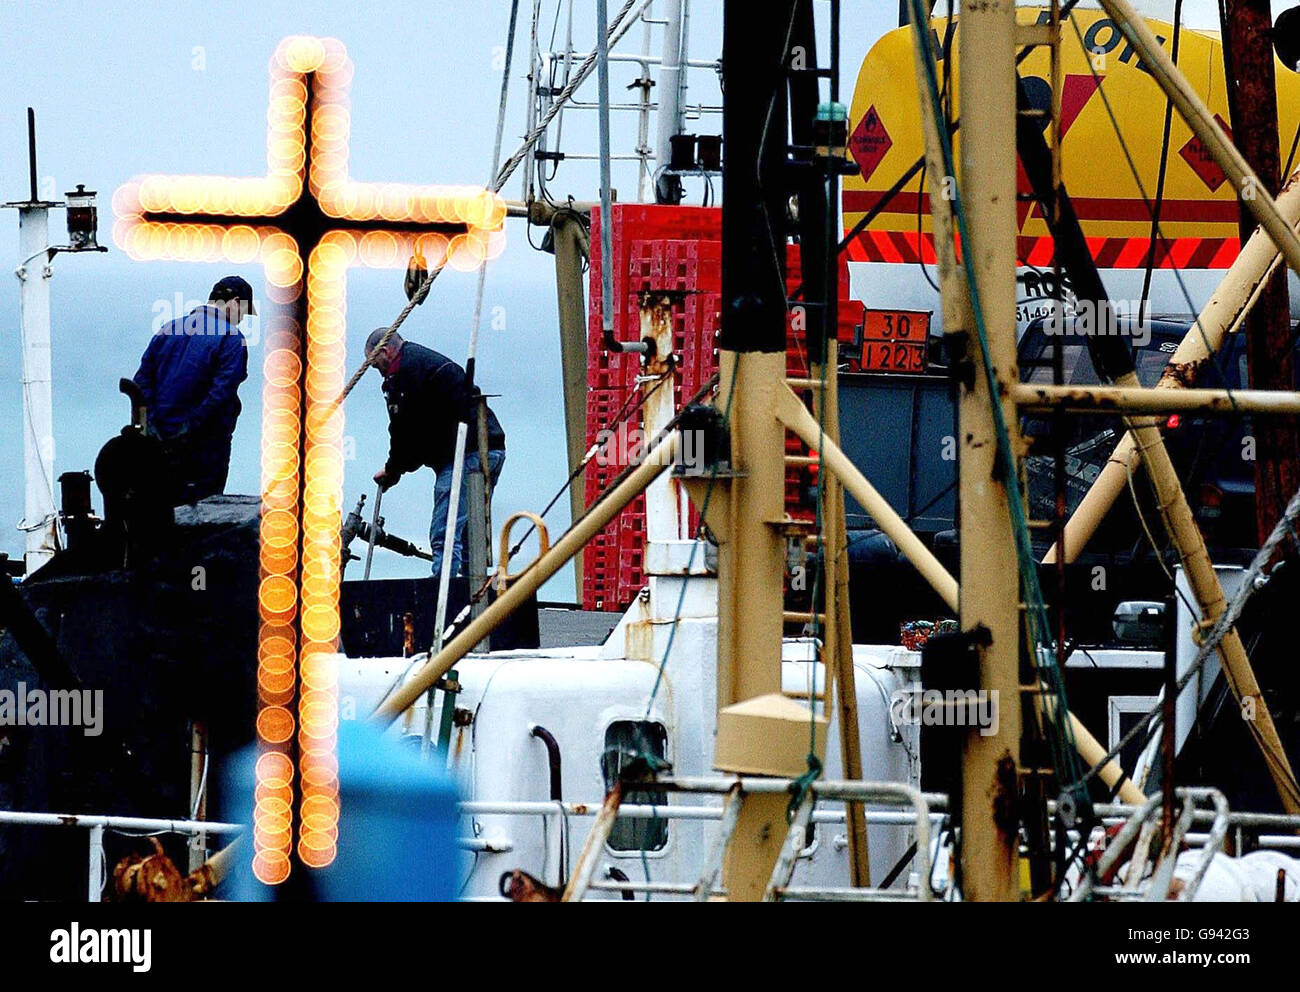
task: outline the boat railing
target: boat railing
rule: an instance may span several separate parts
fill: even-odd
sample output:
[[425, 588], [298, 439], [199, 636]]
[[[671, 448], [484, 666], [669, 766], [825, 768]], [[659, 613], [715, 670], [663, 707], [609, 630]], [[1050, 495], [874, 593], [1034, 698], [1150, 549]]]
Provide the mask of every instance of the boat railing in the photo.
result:
[[[1136, 901], [1162, 901], [1167, 898], [1181, 847], [1189, 840], [1191, 827], [1196, 818], [1198, 803], [1211, 815], [1210, 828], [1199, 848], [1200, 856], [1178, 895], [1179, 901], [1189, 901], [1194, 897], [1215, 855], [1222, 851], [1230, 820], [1227, 798], [1217, 789], [1202, 787], [1175, 788], [1175, 796], [1182, 805], [1170, 827], [1170, 835], [1149, 876], [1146, 871], [1149, 850], [1163, 819], [1163, 796], [1159, 793], [1134, 810], [1107, 846], [1092, 872], [1085, 873], [1070, 901], [1082, 901], [1095, 897]], [[1096, 878], [1107, 876], [1130, 849], [1132, 854], [1125, 879], [1119, 884], [1097, 885]]]
[[[934, 897], [929, 885], [932, 815], [927, 797], [915, 788], [895, 782], [824, 781], [812, 783], [802, 794], [764, 895], [764, 901], [928, 901]], [[596, 819], [577, 860], [565, 891], [565, 901], [579, 901], [590, 892], [673, 894], [701, 901], [727, 896], [720, 883], [723, 860], [746, 795], [796, 793], [799, 784], [790, 779], [729, 776], [703, 777], [655, 777], [626, 784], [631, 788], [683, 794], [716, 795], [724, 798], [721, 806], [658, 805], [622, 806], [622, 788], [614, 788], [599, 806], [582, 805], [582, 813], [595, 813]], [[915, 831], [918, 885], [914, 888], [830, 887], [795, 886], [791, 884], [810, 824], [817, 822], [843, 822], [843, 811], [814, 809], [820, 799], [899, 807], [903, 810], [867, 810], [867, 822], [907, 825]], [[694, 883], [594, 879], [596, 865], [615, 822], [621, 817], [642, 818], [651, 816], [720, 820], [720, 826], [703, 861], [700, 876]]]
[[223, 835], [236, 836], [245, 829], [242, 825], [212, 821], [158, 819], [138, 817], [83, 814], [70, 814], [0, 810], [0, 825], [83, 829], [88, 831], [88, 854], [87, 897], [89, 902], [100, 902], [107, 879], [104, 842], [105, 832], [118, 832], [143, 836], [167, 833], [191, 836]]

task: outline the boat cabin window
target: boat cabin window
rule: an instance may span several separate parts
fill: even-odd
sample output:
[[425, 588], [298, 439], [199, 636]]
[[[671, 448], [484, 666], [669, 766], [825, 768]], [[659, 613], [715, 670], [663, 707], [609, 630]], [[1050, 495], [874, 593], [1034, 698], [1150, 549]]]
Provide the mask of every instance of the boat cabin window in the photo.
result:
[[[640, 721], [622, 720], [613, 723], [606, 729], [602, 770], [606, 792], [612, 788], [622, 769], [643, 753], [662, 760], [667, 760], [667, 734], [664, 725], [655, 721]], [[666, 846], [668, 839], [668, 821], [664, 819], [637, 819], [621, 818], [616, 821], [607, 841], [608, 848], [615, 852], [659, 851]], [[623, 796], [622, 805], [666, 805], [668, 796], [664, 791], [630, 791]]]

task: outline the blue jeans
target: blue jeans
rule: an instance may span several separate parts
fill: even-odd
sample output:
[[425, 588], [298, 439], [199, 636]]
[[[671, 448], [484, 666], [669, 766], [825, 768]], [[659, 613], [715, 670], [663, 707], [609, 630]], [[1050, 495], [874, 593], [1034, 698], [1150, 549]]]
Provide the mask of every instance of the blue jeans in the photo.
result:
[[[454, 464], [449, 464], [437, 472], [434, 490], [434, 503], [430, 533], [430, 549], [432, 553], [432, 573], [435, 578], [441, 575], [444, 542], [449, 511]], [[456, 527], [456, 540], [452, 558], [451, 573], [453, 577], [462, 575], [465, 550], [468, 509], [467, 475], [481, 471], [478, 451], [466, 453], [463, 472]], [[494, 490], [505, 459], [505, 450], [489, 450], [488, 457], [491, 482]]]

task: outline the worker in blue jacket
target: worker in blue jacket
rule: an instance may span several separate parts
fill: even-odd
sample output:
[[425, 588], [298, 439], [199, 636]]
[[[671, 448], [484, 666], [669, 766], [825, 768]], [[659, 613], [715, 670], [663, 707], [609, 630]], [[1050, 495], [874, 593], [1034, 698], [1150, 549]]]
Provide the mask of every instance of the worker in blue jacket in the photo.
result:
[[250, 283], [237, 276], [227, 276], [214, 284], [207, 303], [159, 328], [150, 341], [134, 379], [144, 394], [150, 430], [162, 440], [174, 505], [188, 504], [224, 491], [230, 462], [232, 437], [241, 408], [237, 387], [247, 378], [248, 358], [246, 340], [237, 327], [245, 317], [256, 314]]

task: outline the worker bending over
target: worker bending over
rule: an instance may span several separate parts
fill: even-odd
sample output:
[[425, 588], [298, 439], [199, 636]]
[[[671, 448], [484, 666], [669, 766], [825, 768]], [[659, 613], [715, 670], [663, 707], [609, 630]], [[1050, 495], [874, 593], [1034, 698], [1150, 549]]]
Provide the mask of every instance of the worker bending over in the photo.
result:
[[[448, 520], [458, 425], [463, 421], [471, 425], [458, 506], [455, 543], [452, 550], [451, 575], [464, 574], [465, 538], [469, 510], [464, 481], [469, 473], [482, 471], [476, 442], [476, 401], [469, 388], [465, 370], [451, 359], [431, 349], [404, 340], [396, 332], [371, 361], [383, 377], [382, 388], [388, 406], [390, 442], [388, 458], [383, 468], [374, 475], [375, 481], [386, 491], [405, 474], [426, 466], [435, 471], [434, 502], [430, 533], [433, 575], [441, 575], [444, 539]], [[488, 438], [488, 470], [492, 488], [496, 486], [505, 458], [505, 434], [490, 407], [486, 411]], [[366, 341], [366, 354], [372, 355], [387, 328], [376, 328]]]

